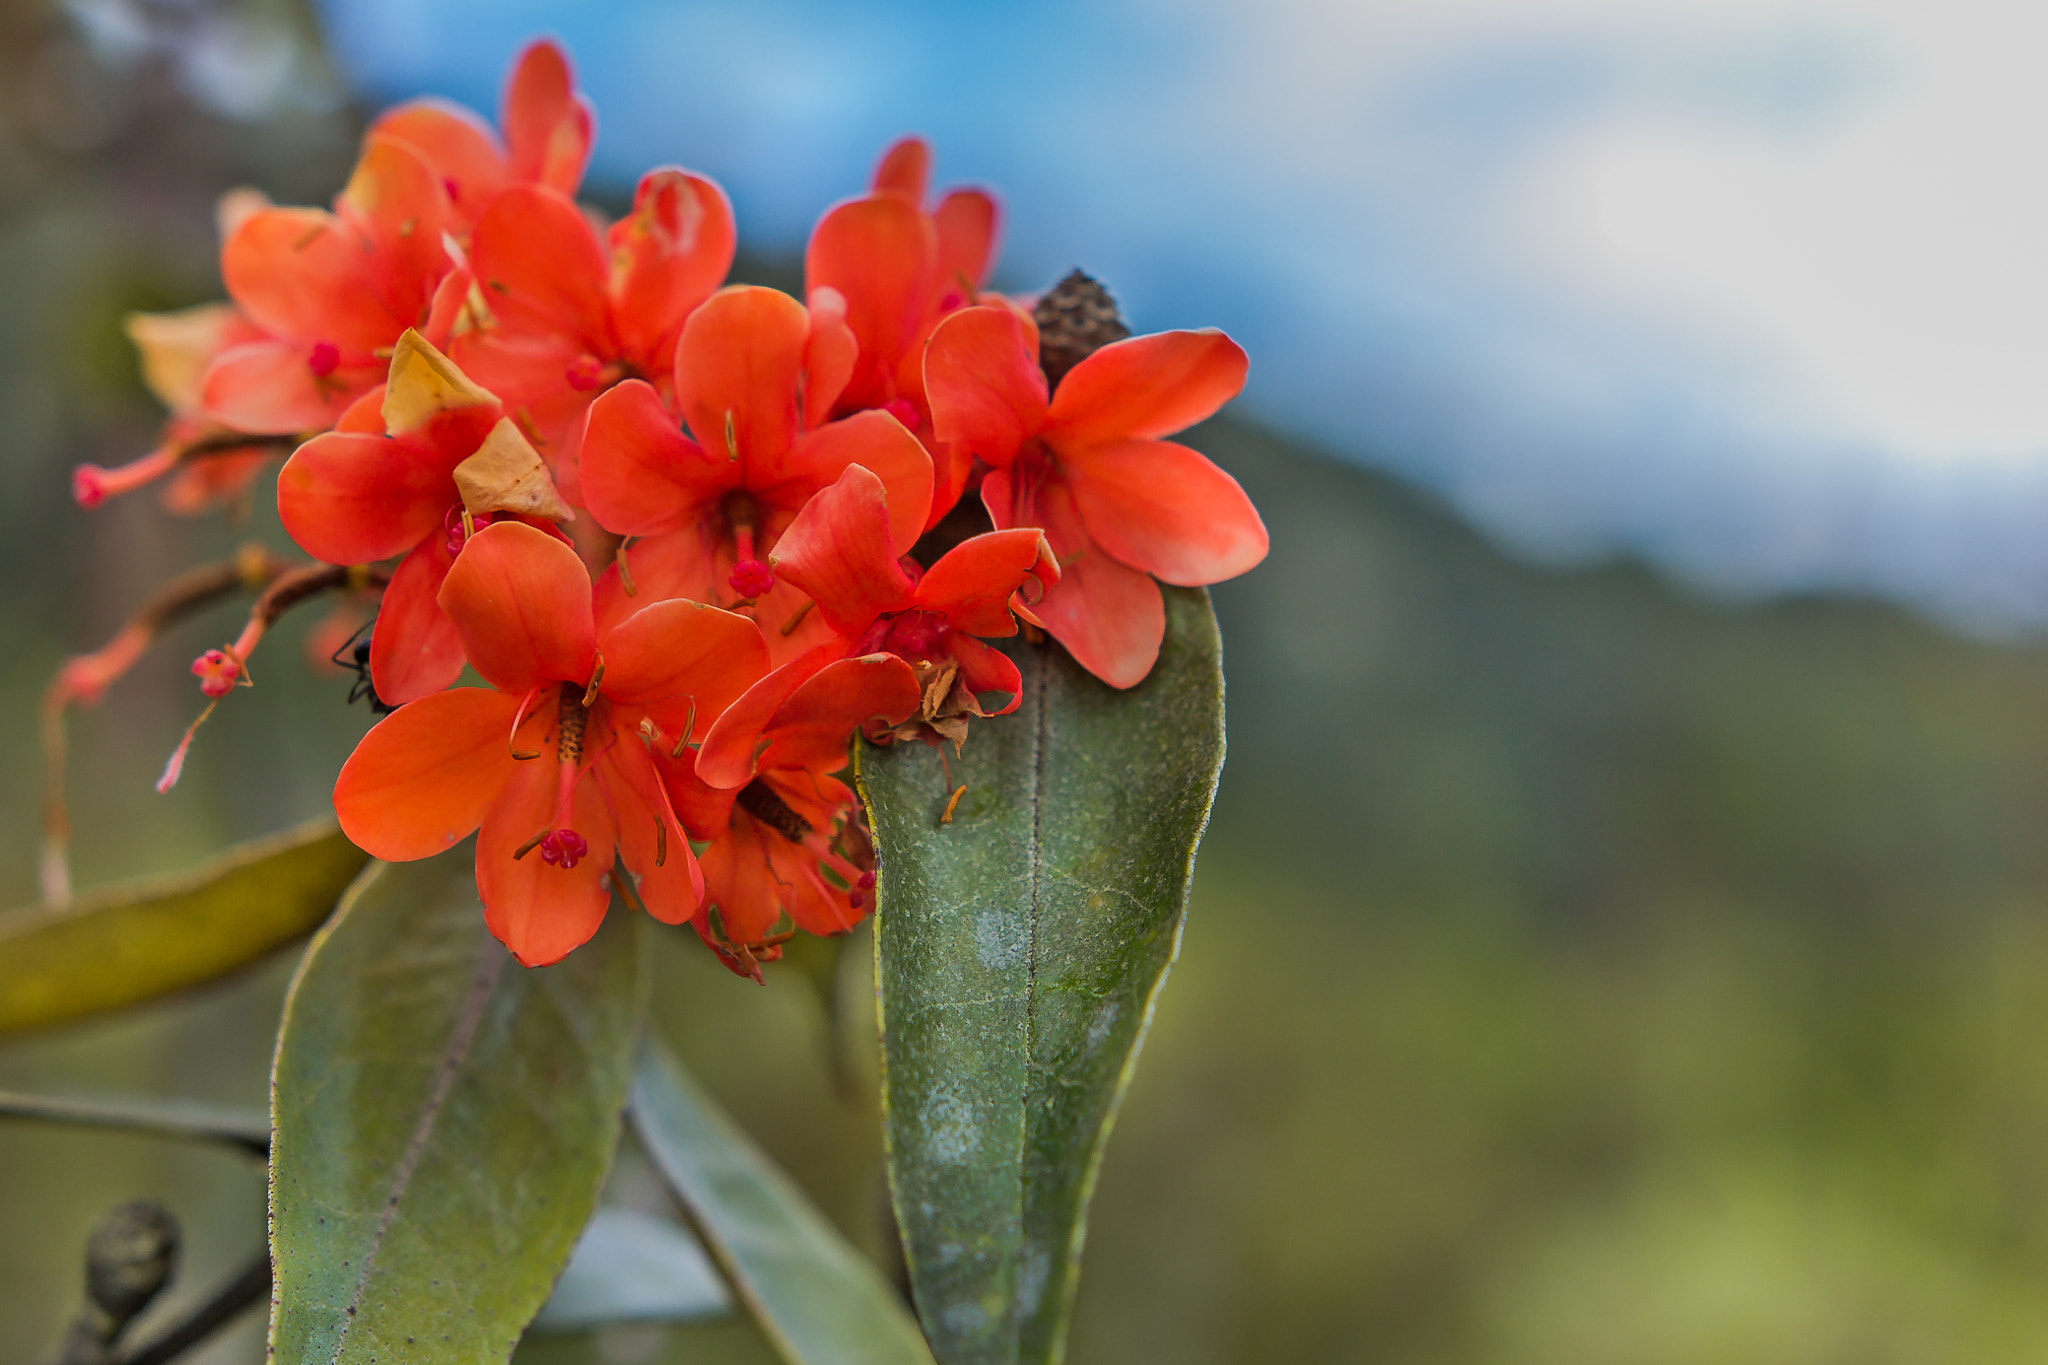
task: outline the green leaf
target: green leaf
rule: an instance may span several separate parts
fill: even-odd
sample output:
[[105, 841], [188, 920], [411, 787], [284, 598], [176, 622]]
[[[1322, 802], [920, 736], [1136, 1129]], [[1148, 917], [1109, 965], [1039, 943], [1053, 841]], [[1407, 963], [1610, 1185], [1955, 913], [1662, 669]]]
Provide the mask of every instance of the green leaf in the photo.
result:
[[791, 1365], [932, 1365], [932, 1358], [914, 1321], [874, 1266], [843, 1239], [781, 1170], [771, 1163], [652, 1038], [643, 1051], [634, 1082], [630, 1113], [641, 1141], [687, 1209], [706, 1246], [770, 1340]]
[[571, 1332], [627, 1321], [683, 1322], [721, 1316], [729, 1312], [732, 1302], [715, 1267], [697, 1240], [677, 1223], [627, 1208], [609, 1206], [597, 1208], [532, 1328], [537, 1332]]
[[859, 746], [858, 771], [878, 850], [877, 970], [884, 1041], [884, 1097], [891, 1183], [916, 1299], [937, 1357], [947, 1365], [1060, 1361], [1077, 1281], [1086, 1212], [1107, 1136], [1163, 978], [1177, 951], [1193, 857], [1207, 818], [1224, 752], [1219, 634], [1204, 591], [1166, 588], [1167, 636], [1157, 664], [1144, 683], [1121, 693], [1093, 679], [1056, 646], [1017, 643], [1011, 651], [1024, 676], [1023, 702], [1013, 716], [977, 722], [951, 773], [966, 786], [950, 823], [941, 822], [949, 792], [938, 750], [924, 745]]
[[31, 906], [0, 912], [0, 1034], [52, 1024], [132, 1004], [206, 982], [237, 970], [310, 933], [327, 915], [368, 858], [341, 835], [333, 819], [325, 817], [272, 837], [239, 846], [188, 872], [105, 888], [61, 906]]
[[616, 907], [597, 936], [555, 967], [524, 969], [486, 931], [472, 880], [471, 844], [422, 863], [371, 866], [309, 949], [288, 999], [273, 1078], [272, 1247], [278, 1275], [271, 1358], [284, 1363], [503, 1361], [542, 1305], [592, 1212], [613, 1154], [647, 992], [640, 918]]

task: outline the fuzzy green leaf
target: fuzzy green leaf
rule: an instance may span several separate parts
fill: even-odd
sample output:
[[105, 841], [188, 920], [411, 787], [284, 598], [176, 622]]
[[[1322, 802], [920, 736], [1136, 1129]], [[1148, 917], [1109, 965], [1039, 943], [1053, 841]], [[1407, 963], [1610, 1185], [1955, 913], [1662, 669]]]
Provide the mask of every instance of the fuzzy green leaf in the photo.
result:
[[272, 1243], [277, 1275], [271, 1358], [286, 1365], [505, 1361], [538, 1311], [590, 1217], [612, 1158], [647, 993], [640, 918], [615, 908], [597, 937], [551, 968], [523, 969], [486, 930], [473, 886], [470, 844], [430, 861], [371, 866], [310, 948], [291, 989], [273, 1077]]
[[634, 1080], [631, 1114], [641, 1141], [687, 1209], [706, 1246], [767, 1337], [791, 1365], [933, 1365], [917, 1325], [875, 1267], [849, 1245], [783, 1172], [771, 1163], [662, 1048], [649, 1039]]
[[190, 871], [113, 886], [59, 906], [37, 905], [0, 912], [0, 1034], [53, 1024], [139, 1002], [207, 982], [240, 969], [314, 931], [367, 861], [328, 818], [234, 848]]
[[1017, 643], [1011, 651], [1025, 678], [1022, 704], [1013, 716], [977, 722], [951, 773], [966, 789], [947, 824], [948, 787], [938, 751], [925, 745], [860, 746], [858, 771], [878, 850], [877, 968], [884, 1039], [884, 1097], [892, 1190], [917, 1303], [938, 1359], [948, 1365], [1060, 1361], [1076, 1286], [1086, 1212], [1105, 1143], [1161, 983], [1177, 949], [1192, 865], [1224, 756], [1220, 640], [1205, 592], [1167, 587], [1167, 640], [1147, 680], [1122, 693], [1096, 681], [1054, 645]]

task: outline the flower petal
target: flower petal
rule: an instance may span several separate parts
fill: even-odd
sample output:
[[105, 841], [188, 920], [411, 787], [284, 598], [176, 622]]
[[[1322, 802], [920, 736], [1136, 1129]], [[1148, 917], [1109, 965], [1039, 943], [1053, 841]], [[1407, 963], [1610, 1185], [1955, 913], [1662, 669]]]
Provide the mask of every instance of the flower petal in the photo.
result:
[[[803, 305], [780, 291], [756, 286], [731, 286], [716, 293], [689, 317], [676, 350], [675, 393], [682, 418], [703, 447], [721, 455], [736, 455], [743, 465], [778, 460], [795, 440], [798, 430], [798, 381], [810, 328], [810, 315]], [[726, 449], [728, 427], [735, 448]]]
[[373, 274], [383, 304], [404, 326], [417, 325], [435, 285], [452, 264], [443, 243], [451, 218], [444, 178], [419, 151], [407, 143], [371, 134], [349, 180], [336, 200], [336, 211], [369, 243]]
[[215, 355], [200, 376], [200, 404], [207, 415], [236, 430], [261, 434], [288, 434], [323, 430], [333, 425], [356, 397], [382, 381], [385, 366], [373, 357], [340, 366], [323, 378], [314, 375], [308, 363], [308, 347], [295, 341], [264, 339], [227, 347]]
[[845, 320], [845, 300], [835, 289], [820, 289], [810, 294], [811, 331], [803, 360], [805, 375], [803, 424], [812, 428], [826, 421], [851, 377], [858, 359], [859, 343]]
[[1017, 666], [1005, 654], [970, 635], [954, 634], [948, 641], [949, 652], [960, 669], [960, 678], [977, 697], [990, 693], [1002, 693], [1007, 699], [1004, 705], [992, 714], [1008, 714], [1021, 704], [1022, 680]]
[[738, 788], [754, 776], [756, 752], [764, 730], [785, 701], [820, 671], [845, 656], [845, 643], [834, 640], [817, 647], [760, 679], [719, 715], [698, 749], [694, 771], [696, 777], [714, 788]]
[[1083, 520], [1096, 544], [1122, 562], [1178, 585], [1195, 586], [1219, 582], [1244, 573], [1266, 558], [1268, 533], [1250, 500], [1232, 477], [1194, 450], [1168, 441], [1136, 440], [1086, 448], [1069, 458], [1064, 472]]
[[903, 195], [913, 204], [922, 205], [926, 192], [930, 163], [930, 151], [927, 143], [920, 137], [907, 136], [892, 144], [880, 159], [872, 176], [872, 189], [876, 192], [891, 192]]
[[468, 538], [442, 585], [438, 602], [460, 631], [469, 658], [480, 674], [502, 690], [522, 695], [539, 684], [563, 682], [582, 683], [590, 677], [597, 655], [590, 580], [574, 550], [560, 540], [521, 522], [496, 522]]
[[664, 374], [673, 362], [673, 350], [686, 318], [722, 284], [735, 253], [736, 237], [732, 208], [722, 190], [712, 181], [669, 166], [649, 172], [639, 183], [632, 212], [610, 228], [611, 269], [608, 289], [623, 348], [651, 374]]
[[383, 595], [371, 639], [370, 674], [378, 698], [393, 706], [407, 704], [454, 685], [467, 662], [461, 635], [438, 604], [437, 595], [453, 559], [446, 535], [429, 534], [401, 561]]
[[649, 605], [621, 622], [603, 637], [600, 648], [606, 667], [600, 686], [602, 694], [620, 706], [649, 710], [666, 728], [678, 733], [693, 713], [700, 732], [767, 671], [767, 647], [754, 620], [693, 601], [672, 600]]
[[1051, 403], [1044, 435], [1062, 451], [1104, 441], [1168, 436], [1212, 415], [1242, 389], [1248, 364], [1244, 351], [1221, 331], [1209, 330], [1174, 331], [1130, 338], [1104, 346], [1075, 366], [1061, 381]]
[[609, 325], [606, 252], [589, 220], [565, 193], [537, 184], [515, 184], [495, 198], [477, 221], [470, 252], [471, 268], [494, 320], [482, 333], [494, 344], [515, 348], [538, 339], [570, 339], [582, 350], [610, 359], [618, 347]]
[[518, 57], [503, 97], [500, 119], [509, 149], [510, 171], [519, 179], [538, 182], [572, 195], [580, 185], [594, 135], [594, 117], [589, 103], [574, 91], [573, 73], [564, 51], [550, 40], [532, 42]]
[[200, 377], [213, 357], [228, 346], [264, 339], [262, 333], [246, 321], [230, 303], [211, 303], [163, 313], [131, 312], [123, 319], [123, 330], [137, 350], [145, 386], [172, 413], [187, 413], [200, 405]]
[[717, 908], [728, 942], [757, 943], [771, 931], [781, 915], [784, 881], [777, 867], [772, 845], [788, 843], [745, 812], [735, 812], [728, 830], [708, 844], [701, 857], [706, 883], [706, 905]]
[[682, 433], [649, 383], [629, 379], [602, 393], [590, 406], [579, 457], [580, 482], [585, 505], [607, 531], [626, 536], [655, 536], [688, 526], [737, 482], [738, 469], [721, 454], [712, 455]]
[[884, 612], [901, 608], [910, 602], [912, 582], [897, 561], [901, 553], [894, 548], [887, 491], [879, 476], [859, 465], [849, 465], [834, 483], [817, 493], [785, 529], [767, 560], [770, 567], [810, 596], [826, 619], [844, 633], [855, 636]]
[[936, 284], [937, 246], [934, 224], [918, 205], [896, 193], [880, 193], [840, 204], [827, 212], [814, 229], [806, 253], [806, 290], [827, 286], [840, 290], [848, 304], [847, 321], [860, 343], [860, 357], [840, 403], [843, 408], [877, 407], [895, 398], [893, 372], [915, 339]]
[[572, 828], [587, 842], [587, 851], [572, 869], [547, 864], [537, 849], [516, 860], [514, 853], [552, 823], [555, 814], [558, 765], [550, 761], [519, 762], [485, 815], [476, 848], [476, 877], [488, 927], [525, 967], [547, 966], [590, 939], [601, 923], [611, 898], [605, 877], [615, 858], [615, 830], [597, 781], [587, 774], [577, 786], [572, 805]]
[[757, 770], [799, 769], [824, 775], [846, 766], [848, 741], [855, 730], [872, 719], [894, 726], [918, 711], [921, 693], [917, 676], [910, 664], [895, 655], [879, 654], [835, 661], [797, 688], [776, 710], [763, 735], [769, 742], [757, 761]]
[[1023, 589], [1027, 603], [1035, 603], [1059, 583], [1062, 573], [1043, 534], [1033, 527], [986, 532], [961, 542], [932, 565], [914, 588], [914, 604], [921, 609], [944, 615], [956, 630], [983, 637], [1005, 637], [1017, 633], [1009, 605], [1012, 594]]
[[[593, 607], [601, 635], [634, 613], [654, 603], [679, 597], [699, 602], [716, 599], [724, 575], [719, 573], [718, 534], [702, 520], [622, 547], [613, 564], [605, 569], [593, 591]], [[634, 588], [630, 595], [625, 591], [626, 579], [618, 571], [623, 560]], [[725, 557], [725, 573], [731, 573], [730, 556]]]
[[413, 442], [360, 433], [331, 432], [302, 444], [280, 470], [277, 489], [278, 514], [286, 530], [305, 552], [332, 564], [357, 564], [406, 553], [423, 538], [439, 530], [447, 510], [458, 500], [448, 465], [432, 459]]
[[463, 688], [427, 696], [386, 716], [365, 735], [342, 768], [334, 790], [335, 811], [348, 838], [373, 856], [390, 861], [407, 861], [435, 855], [476, 830], [517, 764], [510, 756], [507, 739], [519, 699], [491, 689]]
[[872, 410], [857, 413], [807, 432], [778, 470], [790, 481], [787, 489], [762, 488], [763, 499], [799, 510], [816, 491], [836, 481], [848, 467], [859, 465], [875, 475], [883, 487], [887, 511], [887, 545], [895, 557], [908, 552], [926, 527], [934, 480], [933, 460], [920, 442], [890, 413]]
[[604, 784], [617, 825], [618, 853], [629, 871], [637, 876], [640, 901], [655, 919], [673, 926], [688, 922], [703, 900], [704, 879], [684, 828], [667, 801], [649, 751], [635, 739], [626, 736], [599, 761], [597, 776]]
[[998, 526], [1013, 525], [1017, 511], [1040, 523], [1060, 565], [1060, 582], [1030, 609], [1030, 616], [1054, 635], [1084, 668], [1112, 687], [1127, 688], [1143, 680], [1155, 662], [1164, 634], [1164, 604], [1157, 583], [1148, 575], [1118, 561], [1094, 544], [1064, 482], [1055, 479], [1042, 486], [1030, 505], [1017, 509], [1009, 476], [997, 470], [983, 484], [984, 503]]
[[1008, 466], [1024, 442], [1036, 435], [1045, 423], [1048, 407], [1046, 382], [1032, 340], [1018, 315], [1008, 308], [972, 307], [954, 313], [937, 326], [927, 349], [924, 367], [925, 390], [937, 439], [961, 446], [994, 468]]
[[467, 222], [511, 182], [510, 172], [495, 133], [474, 112], [455, 104], [432, 97], [403, 103], [382, 115], [371, 125], [371, 134], [403, 141], [417, 150], [441, 174], [455, 214]]
[[376, 258], [361, 235], [334, 215], [317, 209], [271, 208], [252, 213], [225, 243], [220, 264], [227, 290], [251, 321], [282, 338], [304, 344], [325, 341], [359, 355], [391, 343], [414, 318], [394, 314], [385, 304]]
[[970, 300], [985, 281], [995, 253], [1001, 211], [993, 197], [981, 190], [964, 189], [947, 192], [932, 214], [937, 238], [939, 290], [942, 296], [956, 287]]

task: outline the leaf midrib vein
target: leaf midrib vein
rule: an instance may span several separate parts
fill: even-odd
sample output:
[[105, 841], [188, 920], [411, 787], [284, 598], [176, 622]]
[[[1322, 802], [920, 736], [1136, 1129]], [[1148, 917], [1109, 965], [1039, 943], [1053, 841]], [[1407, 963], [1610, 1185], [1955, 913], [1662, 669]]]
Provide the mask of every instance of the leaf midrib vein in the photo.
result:
[[347, 1305], [331, 1362], [339, 1363], [376, 1266], [377, 1255], [451, 1093], [457, 1075], [472, 1046], [492, 994], [508, 957], [492, 939], [483, 941], [472, 983], [457, 1016], [455, 1029], [435, 1075], [433, 1087], [397, 1168], [389, 1195], [369, 1239], [369, 1249]]

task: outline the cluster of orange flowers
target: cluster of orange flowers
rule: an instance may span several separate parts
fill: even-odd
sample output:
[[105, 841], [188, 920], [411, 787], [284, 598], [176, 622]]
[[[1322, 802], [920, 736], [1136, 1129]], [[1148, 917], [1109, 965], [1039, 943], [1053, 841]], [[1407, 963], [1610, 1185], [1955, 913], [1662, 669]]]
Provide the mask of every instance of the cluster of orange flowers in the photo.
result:
[[[927, 195], [928, 149], [912, 138], [887, 151], [868, 194], [829, 209], [808, 244], [805, 297], [725, 282], [735, 251], [734, 215], [716, 183], [672, 167], [642, 177], [630, 213], [608, 225], [576, 201], [595, 126], [560, 50], [538, 42], [517, 60], [498, 127], [436, 100], [403, 105], [378, 119], [332, 212], [230, 199], [221, 266], [232, 302], [135, 322], [148, 379], [173, 410], [159, 449], [124, 470], [79, 469], [74, 490], [85, 505], [167, 475], [170, 504], [186, 510], [241, 493], [287, 449], [276, 492], [282, 524], [305, 552], [382, 589], [365, 665], [382, 718], [341, 770], [334, 802], [347, 835], [385, 860], [424, 858], [477, 831], [476, 878], [490, 928], [527, 965], [556, 961], [594, 933], [615, 893], [666, 923], [691, 923], [730, 967], [755, 977], [794, 929], [837, 934], [856, 924], [871, 903], [872, 853], [856, 797], [841, 779], [852, 737], [964, 741], [968, 721], [1017, 707], [1019, 670], [986, 639], [1042, 629], [1111, 687], [1135, 686], [1155, 662], [1165, 625], [1159, 583], [1205, 585], [1246, 571], [1265, 555], [1265, 528], [1237, 483], [1196, 452], [1162, 438], [1210, 415], [1242, 387], [1245, 354], [1216, 330], [1129, 337], [1101, 289], [1078, 274], [1036, 301], [986, 292], [999, 210], [977, 189]], [[215, 699], [244, 680], [267, 617], [193, 667]], [[469, 667], [489, 686], [455, 686]]]

